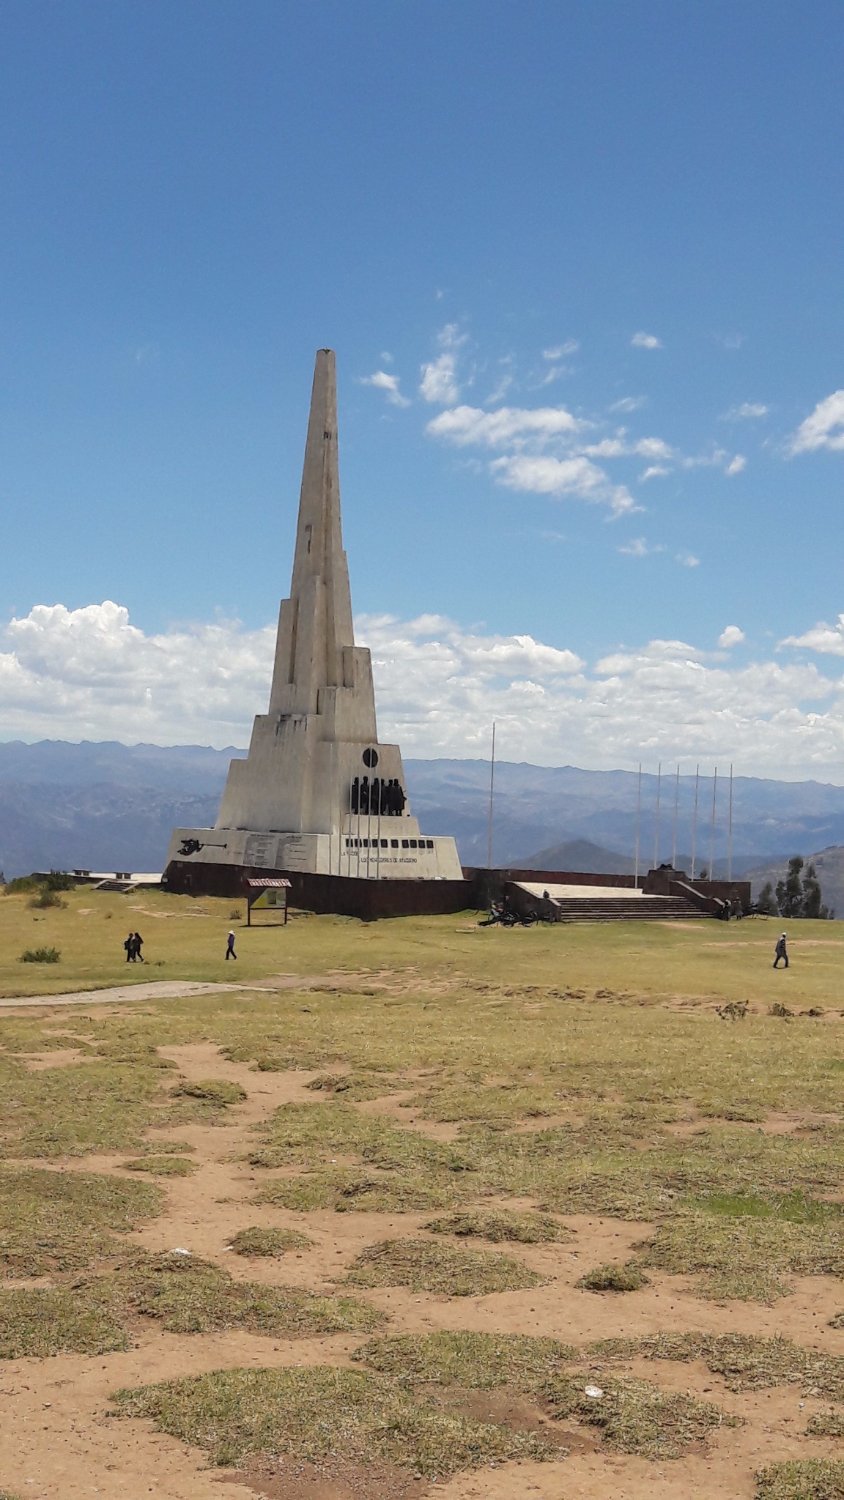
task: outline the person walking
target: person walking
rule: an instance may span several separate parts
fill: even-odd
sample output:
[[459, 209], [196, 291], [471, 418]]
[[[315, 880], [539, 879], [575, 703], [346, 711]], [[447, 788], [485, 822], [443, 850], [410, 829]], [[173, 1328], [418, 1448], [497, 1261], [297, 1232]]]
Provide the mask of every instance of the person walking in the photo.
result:
[[228, 934], [226, 951], [225, 956], [226, 960], [231, 959], [237, 960], [237, 956], [235, 952], [235, 932], [231, 929]]
[[134, 934], [130, 932], [123, 944], [126, 954], [126, 962], [134, 961]]
[[135, 931], [133, 938], [133, 957], [137, 960], [143, 963], [144, 961], [142, 954], [143, 939], [139, 933]]
[[773, 965], [775, 969], [779, 966], [780, 960], [784, 961], [784, 967], [789, 968], [789, 959], [787, 949], [787, 936], [784, 931], [778, 938], [775, 949], [775, 957]]

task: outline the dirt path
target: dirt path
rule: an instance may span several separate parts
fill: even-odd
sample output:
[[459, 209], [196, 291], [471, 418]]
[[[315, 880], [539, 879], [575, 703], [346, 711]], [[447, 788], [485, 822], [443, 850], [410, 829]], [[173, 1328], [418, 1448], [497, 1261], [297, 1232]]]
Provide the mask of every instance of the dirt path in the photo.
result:
[[[0, 1009], [22, 1009], [77, 1005], [106, 1004], [199, 996], [215, 993], [302, 990], [330, 986], [334, 988], [353, 988], [365, 976], [350, 974], [298, 975], [280, 974], [246, 983], [171, 981], [150, 981], [92, 990], [37, 996], [14, 996], [0, 998]], [[366, 975], [367, 985], [373, 982]], [[374, 987], [384, 987], [376, 983]]]

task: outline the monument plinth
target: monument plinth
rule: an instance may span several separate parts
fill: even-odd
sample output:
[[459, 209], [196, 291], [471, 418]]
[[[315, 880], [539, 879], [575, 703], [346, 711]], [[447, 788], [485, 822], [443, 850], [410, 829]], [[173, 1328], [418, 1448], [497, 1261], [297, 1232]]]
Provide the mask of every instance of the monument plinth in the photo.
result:
[[214, 829], [176, 829], [168, 849], [167, 876], [170, 886], [191, 889], [213, 884], [198, 877], [202, 867], [289, 872], [369, 879], [461, 880], [462, 872], [453, 838], [423, 836], [409, 808], [400, 748], [378, 742], [370, 650], [355, 646], [347, 559], [342, 544], [339, 480], [335, 360], [332, 350], [317, 352], [306, 444], [290, 594], [281, 604], [268, 712], [255, 717], [247, 759], [232, 761]]

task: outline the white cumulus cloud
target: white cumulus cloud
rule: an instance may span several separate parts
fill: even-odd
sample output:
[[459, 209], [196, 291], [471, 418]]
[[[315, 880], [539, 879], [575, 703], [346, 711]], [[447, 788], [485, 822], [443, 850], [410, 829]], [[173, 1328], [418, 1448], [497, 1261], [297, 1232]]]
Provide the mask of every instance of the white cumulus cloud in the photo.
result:
[[835, 451], [844, 451], [844, 389], [836, 391], [818, 403], [811, 414], [801, 423], [790, 442], [790, 453], [796, 454], [824, 449]]
[[764, 418], [770, 410], [766, 404], [755, 402], [744, 402], [731, 408], [724, 413], [723, 420], [734, 421], [752, 420]]
[[634, 557], [641, 558], [665, 551], [664, 545], [659, 544], [651, 545], [642, 537], [631, 539], [628, 543], [619, 545], [617, 549], [619, 553]]
[[552, 363], [569, 356], [579, 351], [580, 345], [578, 340], [571, 338], [560, 344], [543, 350], [542, 355], [543, 359]]
[[744, 633], [738, 626], [732, 625], [728, 625], [722, 632], [718, 639], [718, 646], [722, 648], [728, 649], [744, 642], [746, 638]]
[[549, 455], [525, 455], [517, 454], [502, 457], [493, 461], [489, 467], [497, 482], [511, 489], [554, 496], [558, 498], [572, 497], [608, 505], [614, 514], [619, 515], [637, 509], [633, 498], [624, 486], [611, 483], [605, 471], [582, 455], [560, 458]]
[[456, 323], [448, 323], [439, 333], [438, 342], [441, 351], [437, 358], [422, 365], [419, 389], [423, 399], [431, 403], [446, 405], [459, 400], [460, 390], [457, 378], [457, 365], [459, 349], [465, 342], [465, 335], [461, 334]]
[[781, 646], [792, 646], [803, 647], [821, 653], [844, 656], [844, 615], [840, 613], [834, 626], [821, 621], [800, 636], [789, 636], [780, 641]]
[[249, 632], [232, 620], [178, 627], [163, 634], [148, 635], [130, 622], [128, 609], [109, 600], [70, 611], [62, 604], [34, 606], [26, 616], [12, 619], [0, 634], [0, 719], [7, 734], [27, 737], [106, 738], [172, 742], [230, 744], [267, 696], [273, 656], [274, 627]]
[[[813, 662], [756, 660], [740, 666], [679, 639], [621, 646], [591, 665], [564, 642], [544, 642], [526, 633], [504, 635], [466, 627], [441, 615], [428, 614], [407, 621], [388, 615], [366, 615], [357, 621], [358, 640], [372, 650], [381, 736], [401, 744], [406, 756], [471, 756], [487, 752], [488, 725], [497, 720], [504, 759], [604, 768], [672, 758], [731, 760], [747, 774], [840, 777], [844, 739], [844, 699], [841, 672], [824, 675]], [[267, 709], [276, 626], [248, 631], [236, 621], [218, 620], [148, 634], [132, 623], [126, 607], [107, 601], [73, 610], [61, 604], [38, 605], [0, 630], [0, 721], [9, 737], [246, 745], [254, 715]], [[844, 656], [843, 615], [834, 626], [821, 626], [785, 641]]]
[[651, 350], [663, 348], [662, 340], [654, 334], [639, 330], [633, 335], [630, 341], [632, 347]]
[[460, 446], [475, 445], [493, 447], [517, 445], [529, 439], [540, 442], [544, 440], [578, 432], [584, 424], [563, 407], [551, 407], [530, 409], [502, 407], [489, 411], [464, 405], [448, 409], [428, 422], [426, 430], [429, 435], [441, 438]]
[[408, 398], [401, 393], [399, 386], [399, 377], [395, 375], [382, 370], [378, 370], [369, 376], [361, 378], [361, 384], [368, 385], [384, 392], [388, 401], [397, 406], [406, 407], [411, 404]]

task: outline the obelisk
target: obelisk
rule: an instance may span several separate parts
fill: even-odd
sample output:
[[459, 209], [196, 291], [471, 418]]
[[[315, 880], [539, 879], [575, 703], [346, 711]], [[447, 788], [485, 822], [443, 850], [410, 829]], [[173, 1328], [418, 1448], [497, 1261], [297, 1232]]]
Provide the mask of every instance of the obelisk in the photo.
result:
[[348, 566], [342, 540], [339, 479], [335, 355], [330, 349], [317, 352], [307, 433], [290, 593], [281, 603], [268, 713], [256, 716], [247, 758], [232, 760], [215, 829], [178, 829], [171, 840], [167, 867], [206, 865], [370, 878], [460, 879], [462, 874], [453, 838], [424, 838], [410, 812], [399, 746], [378, 743], [370, 651], [355, 645]]

